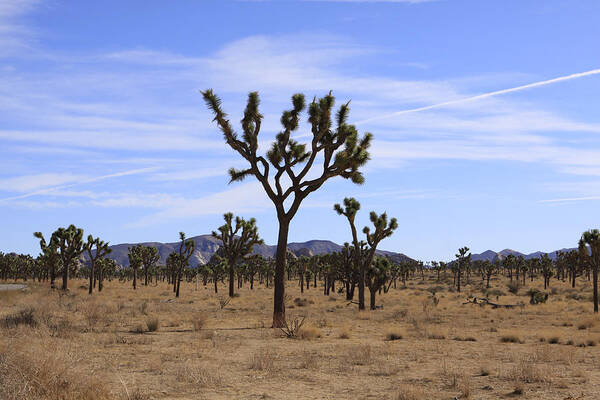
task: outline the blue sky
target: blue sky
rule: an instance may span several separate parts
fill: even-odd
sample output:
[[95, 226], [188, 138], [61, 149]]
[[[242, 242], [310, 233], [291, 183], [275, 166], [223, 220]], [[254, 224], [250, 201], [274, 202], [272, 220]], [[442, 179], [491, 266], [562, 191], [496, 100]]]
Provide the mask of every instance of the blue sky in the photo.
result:
[[[289, 96], [301, 91], [311, 98], [333, 90], [340, 103], [352, 99], [351, 123], [374, 134], [372, 158], [365, 170], [366, 183], [360, 187], [338, 178], [307, 199], [292, 224], [289, 240], [329, 239], [340, 243], [349, 240], [348, 224], [332, 210], [332, 205], [350, 194], [363, 203], [359, 226], [368, 223], [368, 210], [385, 211], [399, 219], [399, 229], [380, 246], [424, 260], [449, 259], [464, 244], [474, 251], [509, 248], [525, 252], [548, 251], [575, 245], [582, 231], [597, 226], [600, 200], [600, 75], [593, 74], [426, 110], [397, 113], [599, 69], [600, 2], [591, 0], [290, 1], [126, 1], [0, 0], [0, 250], [38, 253], [34, 230], [49, 234], [57, 227], [73, 223], [112, 243], [147, 241], [176, 241], [181, 229], [189, 235], [206, 234], [221, 224], [223, 211], [257, 218], [260, 232], [268, 244], [276, 241], [277, 227], [273, 206], [254, 180], [228, 185], [226, 168], [245, 165], [224, 143], [203, 103], [199, 90], [212, 87], [222, 98], [233, 123], [240, 119], [248, 90], [260, 91], [265, 118], [261, 135], [265, 145], [278, 132], [280, 111], [289, 108]], [[310, 132], [305, 122], [298, 135]]]

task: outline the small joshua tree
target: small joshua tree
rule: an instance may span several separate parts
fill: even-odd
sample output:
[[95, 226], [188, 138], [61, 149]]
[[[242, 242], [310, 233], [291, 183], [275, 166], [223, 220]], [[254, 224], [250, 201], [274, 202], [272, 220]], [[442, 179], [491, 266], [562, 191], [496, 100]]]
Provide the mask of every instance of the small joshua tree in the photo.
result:
[[179, 247], [178, 258], [178, 265], [177, 276], [174, 285], [175, 292], [177, 297], [179, 297], [180, 289], [180, 285], [184, 268], [189, 265], [189, 261], [194, 251], [195, 247], [195, 242], [191, 239], [186, 239], [185, 232], [180, 232], [180, 238], [181, 242]]
[[48, 244], [41, 232], [35, 232], [33, 237], [40, 239], [40, 247], [42, 252], [39, 257], [39, 261], [48, 272], [50, 279], [50, 284], [51, 288], [55, 288], [56, 267], [60, 264], [61, 260], [60, 256], [58, 252], [58, 243], [52, 240]]
[[456, 271], [457, 286], [457, 290], [460, 294], [461, 290], [461, 279], [462, 271], [467, 268], [468, 265], [470, 265], [471, 255], [469, 252], [469, 248], [465, 246], [459, 249], [459, 253], [455, 255], [457, 259], [455, 263]]
[[157, 262], [160, 258], [157, 247], [148, 246], [144, 246], [141, 251], [140, 258], [141, 256], [141, 261], [144, 271], [144, 276], [145, 280], [144, 285], [148, 286], [149, 275], [149, 271], [155, 267]]
[[234, 224], [234, 216], [231, 212], [224, 214], [225, 224], [218, 228], [219, 232], [213, 231], [212, 236], [222, 241], [223, 253], [228, 265], [229, 271], [229, 296], [234, 297], [234, 279], [235, 265], [241, 260], [245, 258], [252, 253], [254, 244], [262, 244], [263, 240], [259, 238], [256, 221], [253, 217], [247, 221], [239, 217], [235, 217], [235, 227]]
[[[259, 97], [257, 92], [250, 92], [242, 121], [243, 136], [239, 138], [221, 107], [221, 99], [211, 89], [201, 92], [208, 107], [212, 111], [228, 145], [242, 156], [249, 164], [247, 168], [241, 170], [229, 169], [231, 182], [240, 181], [249, 176], [254, 176], [260, 183], [275, 207], [279, 224], [279, 229], [275, 262], [275, 280], [273, 322], [275, 328], [285, 326], [285, 277], [288, 234], [291, 221], [296, 214], [303, 200], [311, 193], [318, 190], [328, 179], [339, 176], [358, 184], [364, 183], [364, 177], [359, 170], [369, 159], [368, 149], [373, 135], [367, 133], [361, 140], [355, 127], [347, 123], [349, 103], [343, 104], [332, 118], [335, 99], [331, 93], [319, 99], [314, 98], [308, 107], [308, 121], [311, 127], [312, 139], [308, 150], [306, 144], [301, 144], [291, 138], [291, 134], [298, 129], [301, 113], [306, 107], [304, 95], [296, 93], [292, 98], [292, 109], [284, 111], [281, 118], [282, 130], [276, 137], [265, 157], [258, 155], [258, 137], [263, 116], [259, 113]], [[286, 188], [282, 183], [282, 178], [290, 184]], [[323, 169], [314, 174], [320, 163]]]
[[[90, 234], [87, 239], [87, 243], [85, 243], [84, 248], [87, 252], [90, 260], [90, 272], [89, 293], [91, 296], [92, 292], [95, 278], [97, 273], [96, 268], [97, 262], [113, 251], [109, 248], [109, 244], [102, 241], [98, 238], [95, 238]], [[96, 248], [95, 253], [93, 250], [94, 245]]]
[[376, 257], [367, 270], [367, 277], [370, 294], [370, 310], [376, 310], [376, 294], [386, 283], [390, 278], [390, 274], [392, 266], [391, 262], [386, 257]]
[[369, 227], [364, 227], [363, 232], [366, 236], [366, 242], [359, 242], [354, 220], [357, 212], [360, 208], [360, 204], [355, 198], [344, 198], [344, 208], [339, 204], [334, 204], [334, 210], [340, 215], [346, 216], [352, 232], [354, 249], [354, 261], [359, 274], [358, 280], [359, 284], [359, 310], [365, 310], [365, 290], [366, 272], [373, 261], [377, 247], [382, 240], [392, 235], [394, 230], [398, 227], [397, 218], [392, 218], [388, 224], [387, 213], [379, 215], [372, 211], [370, 214], [370, 219], [376, 229], [372, 234]]
[[136, 245], [133, 247], [128, 249], [129, 251], [128, 256], [129, 262], [133, 277], [133, 289], [136, 290], [137, 286], [137, 270], [141, 267], [142, 263], [142, 259], [143, 245]]

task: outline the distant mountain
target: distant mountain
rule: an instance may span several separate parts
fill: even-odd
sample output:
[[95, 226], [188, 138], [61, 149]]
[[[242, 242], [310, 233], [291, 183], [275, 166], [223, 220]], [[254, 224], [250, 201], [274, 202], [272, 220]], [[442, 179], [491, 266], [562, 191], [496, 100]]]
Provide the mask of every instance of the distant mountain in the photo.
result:
[[[493, 262], [497, 261], [500, 258], [504, 258], [509, 255], [514, 255], [515, 257], [522, 256], [526, 259], [539, 258], [546, 253], [539, 251], [528, 254], [521, 253], [517, 251], [509, 249], [505, 249], [499, 252], [496, 252], [492, 250], [488, 250], [478, 254], [472, 254], [471, 258], [473, 261], [478, 260], [487, 260]], [[562, 249], [553, 251], [547, 253], [549, 257], [554, 261], [557, 257], [557, 252], [568, 252], [572, 250], [576, 250], [576, 248], [564, 248]]]
[[[126, 267], [129, 266], [128, 253], [128, 249], [138, 244], [155, 247], [157, 248], [160, 256], [159, 263], [164, 265], [169, 254], [174, 251], [178, 251], [179, 246], [179, 242], [170, 243], [150, 242], [144, 242], [142, 243], [131, 243], [119, 244], [111, 246], [112, 251], [108, 257], [114, 260], [119, 264]], [[307, 256], [325, 254], [329, 254], [340, 251], [342, 246], [331, 241], [325, 240], [311, 240], [306, 242], [296, 242], [288, 243], [288, 249], [293, 252], [296, 256]], [[220, 241], [210, 235], [201, 235], [190, 238], [195, 242], [195, 250], [190, 260], [190, 265], [193, 267], [206, 264], [217, 250], [220, 245]], [[255, 245], [253, 251], [255, 254], [259, 254], [266, 258], [275, 257], [276, 245]], [[404, 254], [381, 250], [376, 253], [388, 256], [395, 262], [410, 260], [411, 259]], [[83, 259], [88, 259], [85, 255]]]

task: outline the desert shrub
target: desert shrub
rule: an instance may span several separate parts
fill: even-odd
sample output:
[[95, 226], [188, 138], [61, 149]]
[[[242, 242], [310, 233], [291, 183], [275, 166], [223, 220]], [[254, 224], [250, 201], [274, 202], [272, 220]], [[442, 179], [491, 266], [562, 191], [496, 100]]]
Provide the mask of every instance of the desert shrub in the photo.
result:
[[347, 356], [347, 360], [349, 364], [354, 365], [366, 365], [370, 364], [373, 360], [373, 352], [371, 346], [367, 344], [363, 345], [359, 345], [354, 347], [348, 352]]
[[455, 336], [453, 339], [453, 340], [458, 341], [475, 342], [478, 340], [475, 337], [471, 336]]
[[447, 335], [447, 331], [442, 329], [437, 328], [439, 329], [433, 329], [428, 331], [427, 334], [427, 338], [430, 339], [437, 340], [441, 340], [446, 339]]
[[517, 295], [521, 287], [521, 285], [516, 281], [514, 281], [507, 284], [508, 291], [513, 294]]
[[50, 337], [69, 338], [73, 337], [73, 333], [75, 332], [75, 328], [69, 318], [50, 318], [45, 321], [45, 325], [47, 326], [49, 333]]
[[20, 310], [15, 313], [7, 315], [0, 320], [0, 326], [4, 328], [14, 328], [18, 326], [23, 325], [34, 327], [38, 326], [38, 322], [35, 316], [35, 309], [31, 307]]
[[548, 297], [548, 293], [541, 292], [540, 290], [532, 288], [527, 293], [530, 297], [530, 304], [534, 305], [544, 303], [547, 301]]
[[349, 328], [345, 327], [339, 333], [338, 338], [343, 339], [349, 339], [351, 335], [351, 332]]
[[206, 323], [206, 315], [202, 313], [199, 313], [194, 315], [191, 321], [193, 328], [194, 331], [198, 331], [202, 330]]
[[315, 352], [307, 351], [309, 350], [304, 350], [300, 355], [299, 360], [300, 358], [300, 361], [299, 368], [304, 369], [316, 369], [318, 366], [319, 361], [319, 357]]
[[146, 320], [147, 329], [149, 332], [153, 332], [158, 331], [158, 330], [160, 327], [159, 319], [155, 317], [153, 317]]
[[194, 361], [189, 360], [184, 363], [179, 365], [175, 370], [175, 376], [178, 381], [193, 384], [199, 387], [214, 387], [218, 386], [222, 383], [222, 379], [218, 374], [214, 372], [214, 369]]
[[303, 307], [309, 304], [308, 300], [305, 297], [304, 299], [300, 298], [295, 298], [293, 302], [294, 302], [295, 305], [299, 307]]
[[530, 359], [524, 358], [509, 370], [507, 374], [507, 378], [515, 382], [526, 383], [551, 383], [553, 374], [552, 370], [546, 366], [540, 366], [536, 364]]
[[395, 400], [425, 400], [431, 398], [428, 396], [426, 394], [422, 388], [418, 386], [410, 385], [403, 384], [398, 386], [398, 391], [394, 399]]
[[265, 371], [269, 371], [273, 370], [275, 361], [275, 354], [272, 349], [266, 348], [262, 348], [253, 353], [250, 359], [250, 363], [249, 368], [254, 370]]
[[403, 333], [397, 330], [390, 330], [386, 333], [385, 338], [385, 340], [390, 341], [401, 340], [403, 337]]
[[218, 295], [217, 298], [219, 305], [219, 306], [221, 310], [225, 308], [230, 302], [231, 301], [231, 297], [226, 296], [222, 295]]
[[457, 385], [457, 389], [459, 390], [461, 399], [470, 399], [472, 395], [472, 383], [471, 379], [469, 375], [463, 374], [459, 379]]
[[148, 313], [148, 309], [149, 305], [147, 301], [143, 301], [140, 306], [140, 311], [143, 315], [147, 315]]
[[597, 321], [594, 317], [589, 317], [578, 321], [577, 326], [578, 329], [581, 330], [589, 329], [595, 326], [595, 325]]
[[518, 332], [506, 332], [500, 336], [500, 342], [505, 343], [518, 343], [520, 344], [525, 343], [524, 342], [521, 336]]
[[515, 386], [511, 394], [517, 396], [523, 395], [525, 392], [525, 388], [523, 384], [524, 383], [518, 382]]
[[297, 334], [298, 339], [311, 340], [323, 337], [321, 332], [318, 328], [310, 326], [305, 326], [301, 328]]
[[130, 332], [133, 333], [142, 334], [146, 332], [146, 327], [141, 323], [139, 323], [133, 327]]
[[305, 317], [296, 317], [291, 319], [291, 322], [285, 321], [285, 325], [279, 329], [283, 332], [286, 337], [291, 338], [297, 338], [300, 333], [302, 328], [305, 321]]

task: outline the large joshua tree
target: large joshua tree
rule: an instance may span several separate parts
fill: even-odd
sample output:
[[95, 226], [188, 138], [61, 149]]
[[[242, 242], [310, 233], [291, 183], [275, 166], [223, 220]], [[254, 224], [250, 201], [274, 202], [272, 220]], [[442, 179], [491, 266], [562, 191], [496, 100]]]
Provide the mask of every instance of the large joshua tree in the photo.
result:
[[[52, 235], [48, 245], [40, 232], [34, 233], [34, 236], [40, 239], [40, 243], [43, 253], [49, 257], [53, 257], [51, 253], [55, 254], [60, 260], [62, 268], [62, 290], [68, 290], [68, 279], [69, 269], [74, 265], [81, 254], [84, 250], [83, 233], [83, 229], [78, 228], [71, 224], [66, 228], [59, 227]], [[51, 270], [51, 286], [52, 282], [54, 270]], [[54, 265], [54, 260], [51, 264]]]
[[[97, 271], [96, 270], [96, 265], [98, 264], [98, 260], [102, 259], [112, 251], [109, 247], [108, 243], [103, 241], [98, 238], [94, 238], [92, 235], [88, 235], [87, 242], [84, 246], [85, 251], [87, 251], [90, 262], [90, 274], [89, 289], [88, 291], [91, 296]], [[93, 246], [97, 247], [95, 251], [93, 251]]]
[[597, 229], [593, 229], [583, 233], [579, 243], [580, 254], [587, 262], [591, 267], [593, 278], [593, 291], [594, 313], [598, 313], [599, 308], [598, 303], [599, 302], [598, 295], [598, 273], [600, 269], [600, 231]]
[[282, 129], [277, 135], [265, 157], [258, 155], [258, 137], [263, 116], [259, 113], [259, 97], [257, 92], [249, 92], [247, 104], [241, 123], [243, 135], [239, 138], [221, 107], [221, 99], [210, 89], [202, 92], [206, 105], [214, 114], [214, 119], [223, 133], [227, 144], [241, 155], [250, 164], [243, 170], [229, 169], [230, 182], [239, 181], [252, 175], [261, 183], [267, 195], [274, 204], [279, 224], [279, 229], [275, 262], [275, 277], [273, 327], [281, 327], [285, 325], [285, 306], [284, 301], [285, 287], [284, 276], [286, 268], [286, 255], [289, 227], [303, 200], [311, 193], [319, 189], [328, 179], [339, 176], [359, 184], [364, 183], [364, 177], [359, 170], [369, 159], [368, 149], [373, 135], [367, 133], [360, 139], [355, 126], [347, 124], [349, 102], [342, 105], [332, 117], [335, 97], [330, 93], [322, 98], [313, 100], [308, 107], [308, 121], [311, 127], [312, 139], [308, 147], [292, 139], [291, 134], [298, 129], [301, 113], [306, 107], [304, 95], [296, 94], [292, 96], [292, 109], [284, 111], [281, 118]]
[[234, 297], [234, 279], [235, 265], [241, 260], [251, 254], [255, 244], [262, 244], [263, 240], [259, 238], [256, 220], [253, 218], [247, 221], [239, 217], [235, 217], [231, 212], [224, 214], [225, 224], [218, 228], [218, 233], [214, 230], [211, 235], [221, 241], [223, 250], [224, 256], [227, 261], [229, 272], [229, 296]]
[[382, 240], [392, 235], [394, 230], [398, 227], [397, 218], [391, 218], [389, 223], [385, 212], [378, 216], [373, 210], [370, 214], [370, 219], [376, 230], [371, 233], [370, 228], [364, 226], [363, 231], [366, 237], [366, 242], [359, 242], [357, 232], [355, 225], [355, 217], [357, 212], [360, 208], [360, 204], [355, 198], [344, 198], [344, 208], [339, 204], [334, 204], [334, 210], [340, 215], [344, 215], [347, 219], [351, 228], [354, 248], [353, 257], [356, 267], [359, 272], [358, 282], [359, 280], [359, 310], [365, 310], [365, 288], [366, 272], [370, 268], [376, 253], [377, 247]]

